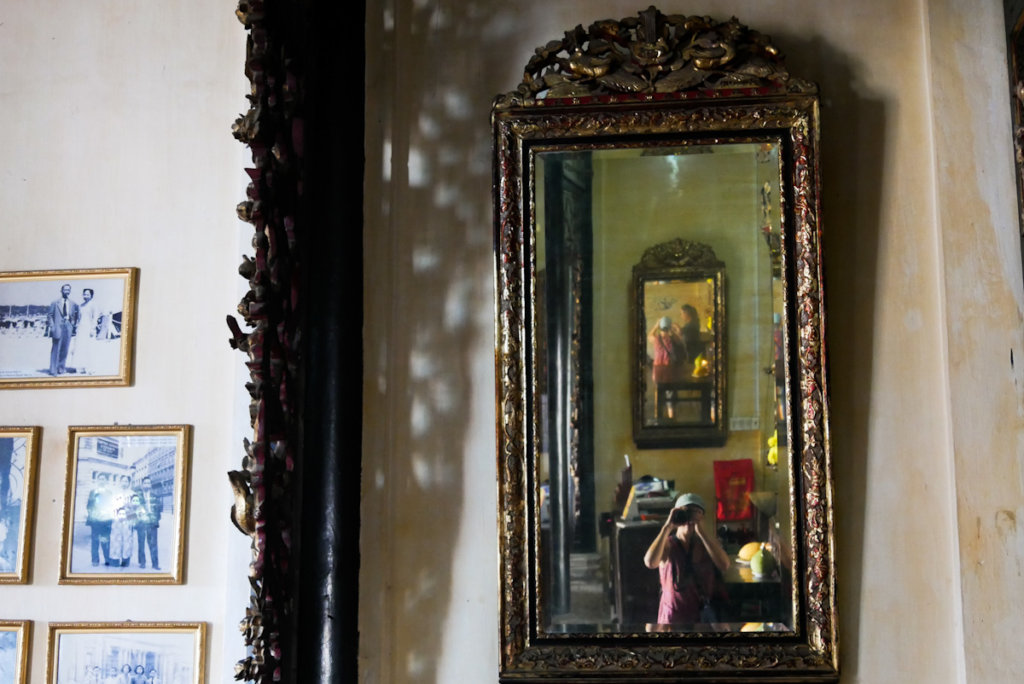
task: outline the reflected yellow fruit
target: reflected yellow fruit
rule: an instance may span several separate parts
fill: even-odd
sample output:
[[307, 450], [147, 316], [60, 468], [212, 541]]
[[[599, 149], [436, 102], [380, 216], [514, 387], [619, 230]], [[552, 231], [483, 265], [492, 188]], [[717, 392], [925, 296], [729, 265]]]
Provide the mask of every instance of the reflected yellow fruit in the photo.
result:
[[761, 547], [761, 542], [750, 542], [741, 547], [737, 555], [740, 560], [746, 561], [750, 561], [754, 554], [758, 552]]

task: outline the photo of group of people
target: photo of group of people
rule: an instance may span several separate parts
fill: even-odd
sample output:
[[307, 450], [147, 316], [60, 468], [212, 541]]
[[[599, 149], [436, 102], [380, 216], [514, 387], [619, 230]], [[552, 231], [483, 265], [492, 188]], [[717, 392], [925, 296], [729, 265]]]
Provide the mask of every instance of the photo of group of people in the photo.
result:
[[56, 670], [50, 680], [56, 684], [194, 684], [201, 664], [201, 648], [203, 626], [196, 624], [172, 624], [156, 625], [122, 623], [118, 624], [88, 626], [68, 625], [51, 625], [51, 649], [56, 648], [56, 653], [51, 655], [51, 666]]
[[122, 578], [180, 580], [181, 508], [184, 504], [182, 480], [186, 464], [187, 427], [170, 426], [162, 428], [70, 428], [69, 489], [67, 496], [69, 528], [65, 540], [65, 552], [61, 581], [102, 581], [105, 575], [115, 574]]
[[130, 316], [134, 268], [105, 271], [77, 272], [0, 273], [0, 383], [16, 382], [28, 386], [56, 382], [94, 381], [105, 378], [126, 384], [128, 344], [132, 323]]
[[68, 682], [68, 684], [78, 684], [83, 683], [94, 684], [162, 684], [164, 680], [155, 669], [150, 669], [147, 675], [145, 665], [137, 665], [133, 668], [130, 663], [125, 663], [119, 668], [115, 665], [111, 665], [105, 673], [101, 666], [97, 665], [92, 666], [82, 677], [75, 679], [58, 679], [59, 682]]
[[95, 480], [89, 492], [86, 508], [86, 524], [89, 528], [91, 566], [95, 568], [101, 564], [111, 568], [128, 568], [135, 559], [134, 555], [137, 549], [137, 569], [147, 570], [147, 549], [149, 556], [149, 570], [160, 571], [157, 535], [163, 511], [164, 494], [154, 490], [152, 478], [148, 475], [141, 478], [137, 487], [133, 485], [132, 476], [128, 474], [114, 475], [115, 483], [105, 471], [95, 472]]

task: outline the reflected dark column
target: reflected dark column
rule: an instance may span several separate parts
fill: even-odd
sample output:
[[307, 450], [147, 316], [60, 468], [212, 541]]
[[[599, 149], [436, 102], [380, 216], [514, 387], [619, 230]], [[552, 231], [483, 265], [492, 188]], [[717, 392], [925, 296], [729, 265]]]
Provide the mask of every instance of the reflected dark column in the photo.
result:
[[[587, 153], [547, 157], [545, 162], [546, 308], [546, 337], [548, 393], [547, 416], [550, 484], [549, 493], [551, 525], [549, 558], [544, 567], [552, 576], [545, 584], [550, 592], [546, 606], [550, 616], [568, 612], [571, 608], [570, 585], [570, 553], [579, 546], [580, 537], [589, 537], [592, 549], [594, 532], [590, 396], [590, 339], [580, 333], [591, 329], [589, 300], [591, 224], [590, 159]], [[588, 528], [590, 534], [579, 534]]]
[[571, 415], [570, 389], [572, 385], [571, 365], [569, 361], [572, 329], [573, 291], [571, 284], [572, 258], [567, 249], [566, 226], [563, 215], [561, 160], [548, 159], [545, 169], [545, 195], [547, 208], [545, 217], [547, 290], [545, 294], [547, 319], [546, 324], [548, 395], [547, 410], [549, 475], [550, 539], [550, 556], [543, 568], [552, 575], [545, 585], [550, 593], [546, 600], [546, 608], [549, 616], [568, 612], [570, 605], [570, 549], [572, 541], [572, 482], [570, 471], [571, 436], [568, 419]]

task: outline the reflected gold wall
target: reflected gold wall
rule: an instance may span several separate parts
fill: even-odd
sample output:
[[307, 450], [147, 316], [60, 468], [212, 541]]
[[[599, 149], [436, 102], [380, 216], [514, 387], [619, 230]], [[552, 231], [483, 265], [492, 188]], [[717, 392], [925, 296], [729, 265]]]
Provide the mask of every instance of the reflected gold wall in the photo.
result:
[[732, 424], [757, 426], [767, 411], [760, 402], [772, 380], [763, 372], [771, 353], [771, 302], [769, 254], [761, 233], [760, 167], [749, 144], [741, 152], [737, 148], [711, 153], [696, 153], [662, 156], [600, 155], [595, 158], [593, 216], [594, 247], [593, 286], [594, 314], [594, 401], [595, 489], [597, 512], [609, 509], [626, 453], [631, 457], [634, 479], [646, 474], [675, 481], [678, 491], [697, 491], [711, 507], [715, 499], [712, 462], [750, 457], [761, 472], [766, 435], [759, 429], [730, 430], [726, 445], [720, 448], [638, 449], [633, 442], [631, 390], [633, 348], [638, 336], [635, 320], [632, 270], [648, 247], [679, 237], [709, 244], [726, 268], [727, 417]]

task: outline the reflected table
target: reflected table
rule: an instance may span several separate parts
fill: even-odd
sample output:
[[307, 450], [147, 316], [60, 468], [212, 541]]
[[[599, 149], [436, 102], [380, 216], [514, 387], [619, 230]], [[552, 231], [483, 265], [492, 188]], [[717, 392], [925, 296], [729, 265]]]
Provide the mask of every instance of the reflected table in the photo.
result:
[[[683, 422], [695, 422], [701, 424], [712, 424], [712, 394], [713, 384], [710, 377], [686, 378], [655, 382], [654, 387], [655, 403], [654, 410], [656, 422], [679, 420]], [[687, 406], [691, 406], [697, 410], [684, 411]]]
[[[645, 625], [657, 619], [660, 590], [658, 571], [647, 568], [643, 562], [644, 553], [657, 535], [663, 523], [657, 520], [635, 521], [617, 520], [612, 539], [612, 577], [616, 616], [619, 624], [618, 631], [624, 631], [623, 625]], [[786, 586], [777, 573], [769, 577], [754, 577], [749, 565], [733, 557], [723, 578], [729, 601], [722, 608], [720, 617], [723, 622], [743, 624], [749, 622], [788, 623], [790, 619], [788, 604], [782, 599]], [[673, 631], [680, 631], [677, 627], [673, 625]]]
[[762, 577], [754, 575], [748, 563], [733, 557], [727, 570], [724, 575], [724, 580], [729, 597], [729, 619], [747, 622], [756, 621], [784, 621], [788, 619], [783, 613], [782, 591], [784, 587], [778, 572]]

